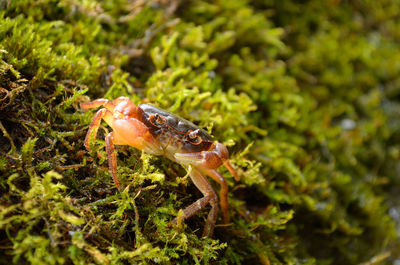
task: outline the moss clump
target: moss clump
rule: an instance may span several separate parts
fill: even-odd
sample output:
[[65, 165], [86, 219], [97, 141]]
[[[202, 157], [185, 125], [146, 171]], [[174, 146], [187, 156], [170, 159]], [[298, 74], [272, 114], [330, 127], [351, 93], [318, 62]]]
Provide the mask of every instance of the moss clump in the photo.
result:
[[[23, 0], [0, 3], [0, 190], [0, 260], [11, 260], [15, 263], [52, 264], [123, 264], [127, 263], [196, 264], [365, 264], [391, 263], [399, 256], [395, 223], [388, 213], [396, 212], [396, 187], [399, 183], [400, 125], [399, 118], [399, 23], [396, 19], [400, 11], [395, 0], [371, 1], [229, 1], [142, 1], [44, 1]], [[171, 229], [168, 224], [181, 210], [202, 195], [187, 179], [184, 168], [161, 157], [154, 157], [125, 146], [118, 147], [118, 174], [126, 189], [117, 193], [107, 168], [104, 140], [99, 136], [92, 153], [84, 152], [83, 140], [93, 113], [83, 113], [78, 106], [80, 102], [100, 97], [112, 98], [128, 96], [135, 102], [149, 102], [175, 113], [209, 130], [216, 138], [230, 147], [232, 160], [241, 177], [240, 183], [235, 183], [229, 173], [221, 169], [230, 186], [231, 225], [216, 227], [214, 238], [200, 238], [207, 211], [203, 211], [181, 225]], [[100, 135], [106, 135], [108, 128], [102, 127]]]

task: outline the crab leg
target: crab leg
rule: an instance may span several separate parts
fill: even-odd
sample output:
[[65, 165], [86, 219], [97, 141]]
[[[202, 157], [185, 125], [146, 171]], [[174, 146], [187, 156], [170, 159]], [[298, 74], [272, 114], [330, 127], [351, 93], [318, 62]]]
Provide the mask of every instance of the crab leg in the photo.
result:
[[234, 177], [234, 178], [236, 181], [240, 181], [240, 177], [238, 176], [236, 171], [232, 166], [229, 161], [230, 160], [225, 160], [223, 164]]
[[221, 144], [217, 144], [215, 149], [211, 151], [205, 151], [193, 153], [178, 153], [174, 154], [174, 158], [179, 162], [193, 165], [195, 167], [205, 174], [209, 175], [212, 178], [221, 186], [219, 194], [221, 208], [223, 212], [224, 216], [224, 222], [227, 223], [229, 222], [229, 218], [228, 211], [229, 206], [227, 197], [228, 193], [228, 186], [226, 181], [223, 177], [219, 172], [214, 169], [218, 168], [223, 163], [234, 176], [236, 180], [239, 180], [235, 170], [232, 167], [227, 159], [228, 153], [226, 147]]
[[126, 101], [130, 102], [129, 98], [125, 97], [118, 97], [117, 99], [113, 100], [112, 104], [116, 106], [120, 103], [124, 101]]
[[90, 102], [81, 103], [80, 106], [83, 110], [89, 110], [87, 109], [97, 108], [101, 106], [103, 106], [112, 112], [115, 107], [115, 105], [108, 100], [106, 99], [98, 99]]
[[[206, 178], [197, 170], [193, 169], [190, 174], [191, 179], [195, 185], [202, 193], [204, 197], [198, 200], [187, 207], [183, 210], [183, 214], [182, 216], [183, 220], [187, 219], [194, 215], [197, 212], [205, 207], [210, 202], [211, 207], [204, 230], [203, 235], [206, 236], [211, 236], [213, 232], [215, 225], [217, 217], [218, 209], [218, 204], [217, 206], [218, 199], [212, 187]], [[177, 222], [176, 218], [173, 223]]]
[[109, 169], [111, 173], [115, 184], [118, 190], [120, 190], [120, 183], [118, 179], [117, 172], [117, 162], [116, 153], [114, 147], [114, 134], [115, 133], [111, 132], [106, 136], [105, 141], [106, 139], [106, 150], [108, 155], [108, 159]]
[[112, 112], [105, 108], [102, 108], [96, 113], [90, 125], [84, 141], [84, 145], [89, 152], [91, 149], [89, 143], [89, 142], [94, 140], [96, 138], [98, 130], [99, 127], [102, 119], [106, 120], [107, 123], [111, 123], [112, 121], [113, 116]]
[[228, 186], [226, 181], [220, 173], [216, 170], [205, 170], [203, 171], [218, 183], [220, 184], [220, 190], [219, 194], [221, 209], [223, 213], [224, 217], [224, 221], [225, 223], [229, 223], [229, 219], [228, 210], [229, 206], [227, 198], [228, 196]]

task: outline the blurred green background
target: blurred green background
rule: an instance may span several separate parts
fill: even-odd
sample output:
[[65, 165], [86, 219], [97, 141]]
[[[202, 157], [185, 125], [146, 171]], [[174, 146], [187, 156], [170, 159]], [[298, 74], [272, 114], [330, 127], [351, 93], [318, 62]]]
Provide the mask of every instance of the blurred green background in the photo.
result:
[[[301, 0], [230, 1], [128, 0], [0, 0], [0, 264], [109, 264], [400, 264], [400, 3], [396, 0]], [[185, 168], [162, 157], [154, 157], [127, 146], [118, 147], [118, 174], [125, 190], [117, 191], [108, 172], [104, 138], [110, 127], [101, 126], [94, 152], [85, 152], [83, 141], [94, 112], [84, 113], [78, 103], [97, 98], [114, 98], [126, 95], [137, 104], [146, 102], [175, 113], [207, 130], [219, 141], [228, 146], [233, 164], [242, 179], [237, 183], [225, 169], [219, 169], [230, 185], [229, 199], [231, 223], [224, 225], [220, 214], [213, 238], [201, 238], [209, 207], [180, 225], [172, 228], [167, 225], [185, 207], [202, 196], [187, 177]]]

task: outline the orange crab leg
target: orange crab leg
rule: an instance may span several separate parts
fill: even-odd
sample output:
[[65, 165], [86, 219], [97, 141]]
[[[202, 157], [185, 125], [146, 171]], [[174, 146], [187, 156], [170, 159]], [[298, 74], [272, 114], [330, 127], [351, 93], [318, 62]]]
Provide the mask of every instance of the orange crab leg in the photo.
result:
[[125, 101], [130, 102], [129, 98], [125, 97], [119, 97], [115, 99], [115, 101], [114, 99], [112, 103], [116, 106], [123, 101]]
[[94, 140], [96, 138], [98, 130], [99, 127], [102, 119], [106, 120], [107, 123], [111, 123], [113, 118], [113, 116], [112, 112], [105, 108], [98, 110], [94, 117], [90, 125], [84, 141], [84, 145], [89, 152], [91, 149], [89, 143], [89, 142]]
[[240, 181], [240, 177], [238, 176], [236, 171], [232, 166], [229, 161], [230, 160], [225, 160], [223, 164], [234, 177], [236, 181]]
[[[196, 187], [200, 190], [204, 197], [196, 201], [184, 209], [182, 217], [184, 220], [189, 218], [202, 209], [210, 202], [211, 207], [204, 230], [203, 235], [208, 236], [212, 235], [215, 225], [217, 217], [218, 211], [218, 198], [213, 189], [211, 185], [208, 181], [206, 177], [204, 177], [197, 169], [192, 169], [190, 176], [192, 180]], [[177, 219], [175, 217], [173, 223], [177, 223]]]
[[215, 148], [211, 151], [205, 151], [193, 153], [177, 153], [173, 156], [178, 162], [187, 164], [192, 165], [199, 170], [208, 175], [218, 183], [220, 184], [220, 190], [219, 195], [221, 206], [222, 211], [224, 216], [224, 222], [227, 223], [229, 222], [229, 218], [228, 211], [229, 206], [227, 197], [228, 195], [228, 186], [226, 181], [220, 173], [216, 170], [223, 163], [233, 175], [237, 181], [239, 179], [236, 172], [230, 164], [227, 159], [228, 155], [226, 147], [221, 144], [217, 144]]
[[205, 170], [205, 173], [213, 179], [218, 183], [219, 183], [221, 188], [220, 189], [219, 195], [221, 208], [222, 211], [224, 216], [224, 220], [225, 224], [229, 223], [229, 219], [228, 210], [229, 206], [228, 201], [228, 186], [226, 181], [222, 175], [216, 170]]
[[108, 110], [113, 111], [115, 107], [115, 105], [108, 100], [106, 99], [99, 99], [89, 102], [81, 103], [80, 106], [83, 110], [89, 110], [87, 109], [97, 108], [101, 106], [103, 106], [108, 109]]
[[118, 179], [117, 172], [117, 162], [116, 155], [114, 147], [114, 134], [115, 133], [111, 132], [106, 136], [106, 150], [108, 155], [108, 159], [109, 169], [111, 173], [115, 184], [118, 190], [120, 190], [120, 183]]

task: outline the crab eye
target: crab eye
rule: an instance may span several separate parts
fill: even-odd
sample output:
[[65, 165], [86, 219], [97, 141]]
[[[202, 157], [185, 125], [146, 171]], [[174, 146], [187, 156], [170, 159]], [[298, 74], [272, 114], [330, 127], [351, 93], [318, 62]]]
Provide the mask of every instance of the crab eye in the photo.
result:
[[189, 141], [193, 144], [200, 144], [202, 142], [202, 138], [199, 136], [195, 136], [197, 137]]
[[198, 134], [199, 130], [198, 129], [194, 131], [190, 131], [188, 135], [189, 139], [189, 142], [192, 144], [196, 145], [200, 144], [203, 140], [202, 139]]
[[155, 119], [156, 123], [161, 124], [159, 125], [164, 124], [165, 120], [163, 117], [157, 114], [155, 114]]
[[198, 129], [194, 131], [190, 131], [188, 135], [190, 139], [196, 139], [194, 138], [198, 137], [198, 132], [199, 130]]
[[154, 114], [156, 115], [151, 115], [150, 117], [150, 121], [154, 126], [159, 127], [165, 123], [165, 118], [158, 114]]

